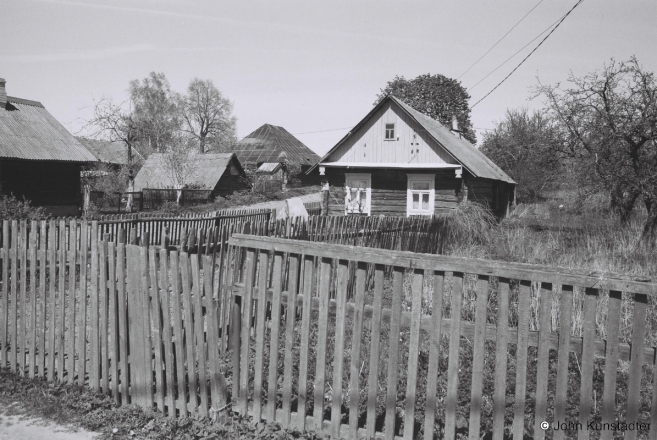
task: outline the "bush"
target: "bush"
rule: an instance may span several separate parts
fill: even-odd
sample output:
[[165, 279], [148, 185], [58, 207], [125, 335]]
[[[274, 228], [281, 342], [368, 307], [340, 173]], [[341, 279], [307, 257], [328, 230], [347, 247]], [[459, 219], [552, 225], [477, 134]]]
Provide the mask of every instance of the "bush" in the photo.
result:
[[43, 220], [48, 218], [51, 216], [41, 207], [35, 207], [31, 205], [31, 201], [24, 198], [21, 200], [12, 195], [6, 196], [2, 202], [2, 205], [0, 217], [5, 220]]

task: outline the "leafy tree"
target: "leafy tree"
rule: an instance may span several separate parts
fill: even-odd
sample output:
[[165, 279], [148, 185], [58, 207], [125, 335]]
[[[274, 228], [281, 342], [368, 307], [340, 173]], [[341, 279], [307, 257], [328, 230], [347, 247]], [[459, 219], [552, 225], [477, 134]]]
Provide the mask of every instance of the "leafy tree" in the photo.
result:
[[581, 77], [569, 76], [567, 88], [538, 84], [537, 94], [546, 97], [548, 114], [555, 122], [562, 141], [557, 151], [576, 164], [581, 185], [607, 193], [611, 197], [612, 205], [619, 213], [623, 221], [627, 220], [637, 200], [642, 199], [649, 213], [642, 233], [645, 240], [654, 240], [657, 235], [657, 152], [657, 84], [653, 73], [645, 71], [634, 56], [627, 61], [619, 63], [612, 59], [603, 69]]
[[236, 124], [236, 117], [232, 115], [233, 107], [232, 103], [216, 88], [211, 80], [202, 80], [195, 77], [189, 84], [186, 94], [179, 99], [183, 122], [183, 130], [198, 141], [199, 153], [206, 153], [206, 144], [225, 145], [230, 145], [235, 142]]
[[485, 154], [506, 172], [518, 183], [517, 190], [518, 202], [534, 202], [540, 199], [547, 188], [552, 186], [561, 176], [562, 168], [559, 156], [553, 153], [558, 144], [557, 133], [550, 121], [539, 112], [529, 113], [527, 109], [508, 110], [504, 120], [498, 123], [493, 131], [486, 133], [480, 150]]
[[451, 128], [452, 116], [455, 115], [459, 125], [459, 129], [463, 132], [463, 136], [471, 142], [476, 144], [476, 138], [470, 118], [470, 109], [468, 103], [470, 96], [465, 89], [458, 81], [439, 74], [434, 75], [426, 74], [410, 80], [397, 76], [383, 88], [377, 98], [375, 105], [387, 96], [392, 95], [398, 98], [415, 109]]
[[138, 149], [146, 156], [152, 151], [163, 152], [171, 142], [181, 127], [181, 117], [180, 110], [177, 104], [177, 94], [171, 90], [170, 84], [163, 73], [151, 72], [148, 77], [141, 80], [132, 80], [129, 85], [130, 102], [132, 107], [132, 118], [136, 124]]

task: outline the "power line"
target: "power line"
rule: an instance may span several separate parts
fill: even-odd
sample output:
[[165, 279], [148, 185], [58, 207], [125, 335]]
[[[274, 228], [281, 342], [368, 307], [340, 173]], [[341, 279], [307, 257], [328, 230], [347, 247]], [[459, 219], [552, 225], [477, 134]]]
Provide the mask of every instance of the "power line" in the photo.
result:
[[514, 29], [535, 9], [544, 1], [541, 0], [528, 12], [508, 31], [491, 47], [464, 72], [457, 78], [457, 80], [461, 78], [477, 64], [493, 49]]
[[307, 132], [295, 133], [291, 133], [295, 135], [307, 134], [318, 133], [334, 131], [349, 129], [353, 128], [351, 127], [345, 127], [343, 128], [339, 128], [331, 129], [316, 131]]
[[487, 97], [492, 93], [503, 83], [524, 63], [552, 34], [567, 17], [583, 0], [579, 0], [563, 17], [550, 32], [517, 66], [499, 83], [489, 92], [472, 106], [471, 109], [473, 108]]
[[565, 17], [565, 15], [551, 24], [544, 30], [535, 37], [521, 48], [499, 65], [480, 80], [472, 86], [467, 89], [470, 91], [499, 69], [518, 54], [536, 40], [551, 29], [558, 22]]

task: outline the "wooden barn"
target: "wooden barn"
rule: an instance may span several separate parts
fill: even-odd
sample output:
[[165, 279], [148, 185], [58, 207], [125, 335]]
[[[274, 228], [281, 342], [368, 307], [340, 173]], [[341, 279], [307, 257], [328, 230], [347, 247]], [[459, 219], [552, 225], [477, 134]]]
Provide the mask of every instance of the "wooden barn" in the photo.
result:
[[[211, 198], [221, 195], [230, 195], [237, 190], [247, 189], [250, 187], [243, 168], [235, 154], [231, 153], [205, 153], [197, 156], [193, 164], [188, 164], [189, 170], [185, 179], [188, 186], [198, 189], [211, 190]], [[145, 161], [135, 179], [135, 191], [142, 191], [146, 189], [179, 189], [173, 179], [172, 166], [168, 163], [165, 153], [152, 153]]]
[[18, 198], [30, 200], [34, 206], [44, 207], [46, 211], [56, 216], [79, 215], [81, 203], [80, 172], [84, 164], [96, 161], [96, 157], [83, 147], [39, 102], [7, 96], [5, 84], [5, 80], [0, 78], [0, 194], [7, 196], [12, 194]]
[[264, 163], [280, 163], [279, 157], [281, 153], [285, 153], [288, 165], [291, 169], [298, 168], [304, 172], [319, 160], [319, 156], [291, 134], [285, 128], [268, 124], [264, 124], [241, 140], [232, 148], [225, 150], [234, 152], [242, 164], [249, 172], [253, 172]]
[[309, 172], [317, 167], [326, 189], [328, 184], [328, 213], [332, 215], [376, 215], [403, 216], [440, 214], [454, 208], [463, 200], [472, 200], [486, 205], [499, 217], [506, 216], [515, 198], [515, 182], [472, 144], [461, 137], [458, 131], [449, 129], [394, 97], [390, 96], [383, 100], [320, 160]]

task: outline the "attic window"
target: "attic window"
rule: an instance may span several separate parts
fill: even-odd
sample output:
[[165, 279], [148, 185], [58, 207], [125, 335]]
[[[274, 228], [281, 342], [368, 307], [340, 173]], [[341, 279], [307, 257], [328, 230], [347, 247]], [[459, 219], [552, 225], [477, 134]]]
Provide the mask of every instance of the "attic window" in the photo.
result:
[[389, 124], [385, 124], [385, 140], [394, 140], [395, 138], [395, 125], [396, 124], [393, 123]]

